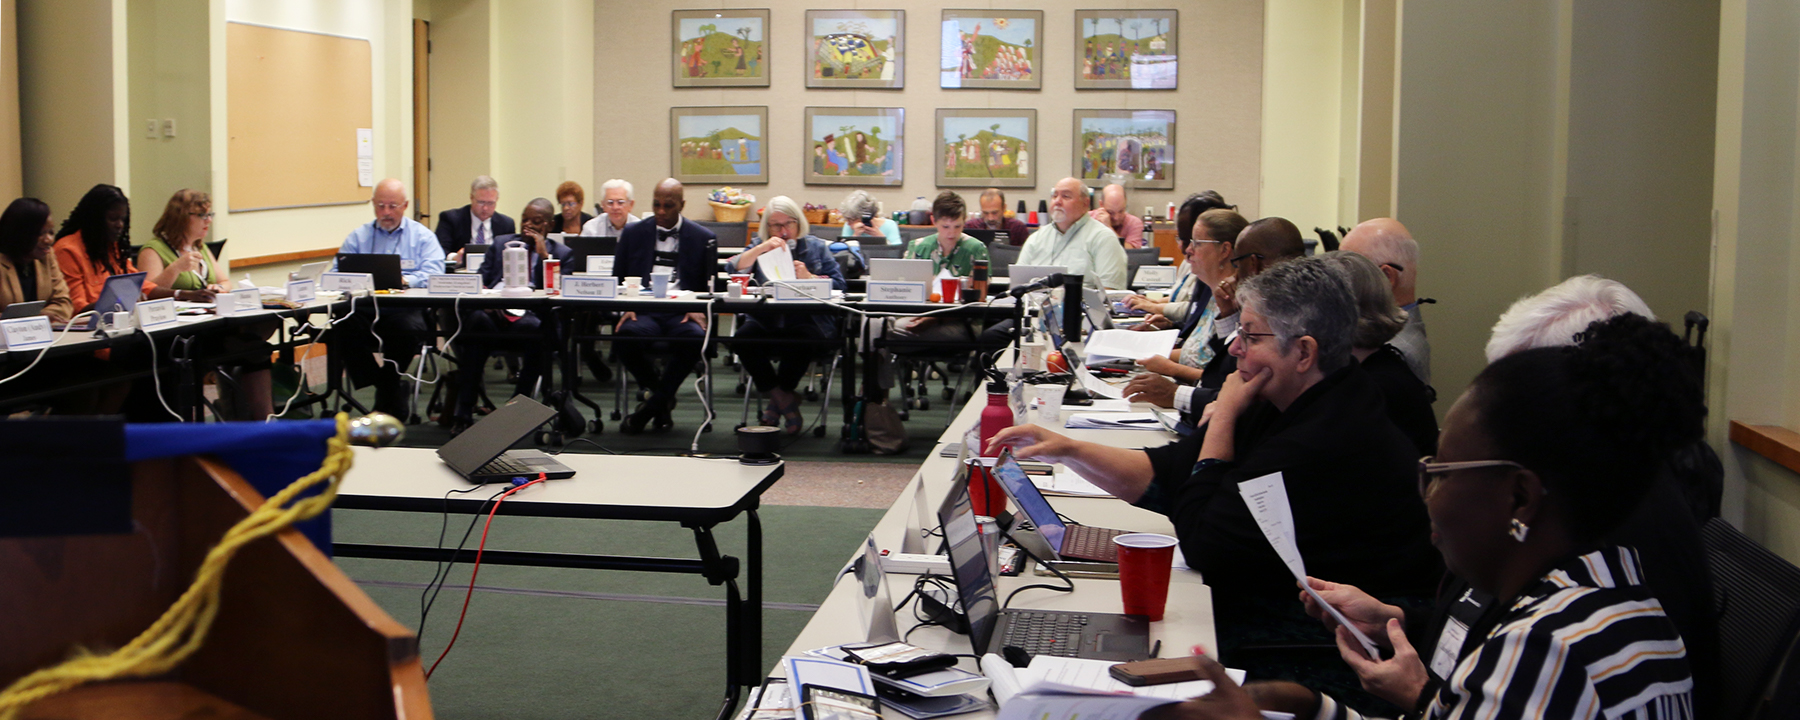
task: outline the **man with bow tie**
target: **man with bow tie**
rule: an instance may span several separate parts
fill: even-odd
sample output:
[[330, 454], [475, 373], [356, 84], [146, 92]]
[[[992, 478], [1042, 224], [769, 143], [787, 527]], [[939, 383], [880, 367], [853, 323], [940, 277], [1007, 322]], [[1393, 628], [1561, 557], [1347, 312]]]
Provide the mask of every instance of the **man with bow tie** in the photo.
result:
[[[684, 381], [700, 360], [701, 341], [705, 335], [707, 319], [704, 313], [623, 313], [614, 332], [625, 344], [616, 355], [651, 396], [623, 421], [622, 430], [631, 435], [642, 431], [648, 423], [656, 432], [671, 429], [670, 411]], [[672, 177], [659, 183], [654, 190], [651, 221], [629, 225], [620, 236], [615, 254], [614, 275], [621, 278], [638, 277], [647, 280], [655, 273], [671, 273], [670, 287], [692, 292], [709, 292], [718, 268], [717, 238], [707, 227], [683, 220], [684, 186]], [[648, 351], [667, 352], [666, 364], [659, 373]]]

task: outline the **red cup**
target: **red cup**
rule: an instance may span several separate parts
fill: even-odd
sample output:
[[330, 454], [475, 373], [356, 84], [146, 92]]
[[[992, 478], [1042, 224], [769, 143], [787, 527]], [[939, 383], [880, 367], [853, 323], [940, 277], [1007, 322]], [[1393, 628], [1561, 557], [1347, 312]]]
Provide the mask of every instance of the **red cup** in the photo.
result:
[[753, 276], [749, 273], [732, 273], [730, 276], [730, 282], [738, 283], [743, 287], [747, 289], [750, 285]]
[[940, 278], [940, 295], [943, 303], [955, 303], [960, 294], [961, 284], [960, 278]]
[[1144, 615], [1151, 621], [1162, 621], [1167, 598], [1174, 550], [1177, 543], [1176, 537], [1152, 533], [1129, 533], [1112, 538], [1118, 550], [1123, 611], [1127, 615]]

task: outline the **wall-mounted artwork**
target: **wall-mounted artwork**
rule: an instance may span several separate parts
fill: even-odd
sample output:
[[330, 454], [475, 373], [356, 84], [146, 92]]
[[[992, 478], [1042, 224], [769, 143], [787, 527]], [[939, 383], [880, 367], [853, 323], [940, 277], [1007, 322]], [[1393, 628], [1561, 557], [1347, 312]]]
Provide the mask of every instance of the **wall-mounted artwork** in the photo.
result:
[[938, 109], [937, 114], [936, 150], [938, 157], [936, 180], [939, 187], [1035, 187], [1037, 114], [1035, 109]]
[[1177, 88], [1177, 10], [1083, 10], [1075, 12], [1076, 89], [1139, 89], [1172, 90]]
[[804, 180], [806, 184], [863, 185], [901, 185], [903, 181], [903, 151], [904, 111], [900, 108], [807, 107], [805, 111], [806, 151]]
[[764, 9], [732, 10], [678, 10], [672, 12], [673, 36], [673, 87], [769, 87], [769, 79], [766, 43], [770, 10]]
[[899, 89], [904, 87], [904, 10], [809, 10], [805, 14], [808, 59], [806, 84], [807, 88], [860, 88]]
[[1098, 187], [1108, 183], [1108, 176], [1122, 176], [1128, 188], [1174, 189], [1176, 112], [1172, 110], [1074, 110], [1073, 146], [1077, 152], [1072, 172], [1088, 186]]
[[768, 167], [764, 151], [767, 123], [767, 106], [737, 106], [733, 107], [675, 107], [670, 110], [672, 176], [685, 183], [764, 184], [768, 183]]
[[1042, 85], [1039, 59], [1042, 46], [1043, 12], [1034, 10], [944, 10], [941, 30], [940, 83], [941, 88], [1020, 89], [1040, 89]]

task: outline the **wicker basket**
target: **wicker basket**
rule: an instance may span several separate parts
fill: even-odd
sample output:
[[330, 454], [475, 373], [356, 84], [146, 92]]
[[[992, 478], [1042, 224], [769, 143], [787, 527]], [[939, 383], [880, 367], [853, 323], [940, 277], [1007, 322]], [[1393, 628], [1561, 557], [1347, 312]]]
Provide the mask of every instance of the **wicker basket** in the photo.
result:
[[708, 201], [712, 207], [715, 221], [720, 222], [745, 222], [750, 205], [731, 205]]
[[805, 211], [806, 219], [810, 224], [821, 225], [826, 224], [829, 211], [824, 209]]

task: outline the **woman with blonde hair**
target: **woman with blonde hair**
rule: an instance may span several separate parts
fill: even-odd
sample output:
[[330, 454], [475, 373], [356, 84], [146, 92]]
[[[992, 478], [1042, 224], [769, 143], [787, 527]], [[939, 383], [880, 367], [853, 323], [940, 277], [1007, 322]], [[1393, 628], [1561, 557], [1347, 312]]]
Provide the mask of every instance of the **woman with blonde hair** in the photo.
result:
[[207, 248], [204, 241], [210, 231], [213, 215], [209, 194], [198, 190], [181, 189], [170, 198], [162, 214], [152, 228], [152, 236], [139, 252], [137, 265], [155, 285], [176, 290], [203, 290], [215, 293], [224, 291], [229, 277], [228, 270]]

